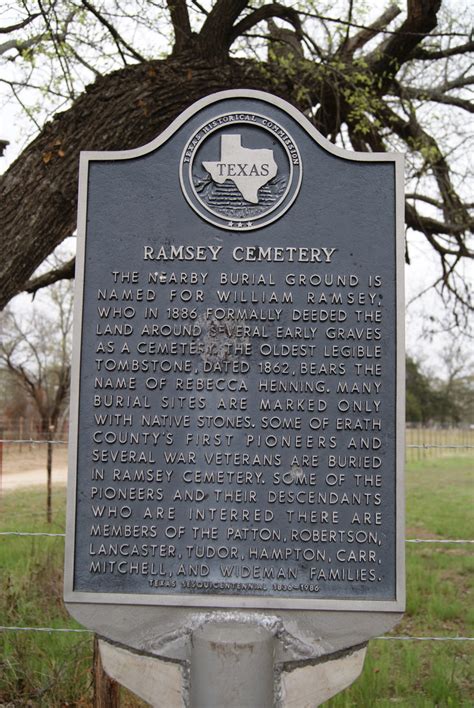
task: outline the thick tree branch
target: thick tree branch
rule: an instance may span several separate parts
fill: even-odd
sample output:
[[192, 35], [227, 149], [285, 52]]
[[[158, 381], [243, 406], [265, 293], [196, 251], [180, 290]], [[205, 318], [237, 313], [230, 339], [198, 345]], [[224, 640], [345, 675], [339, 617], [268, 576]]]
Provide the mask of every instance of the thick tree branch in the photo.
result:
[[172, 54], [177, 55], [189, 47], [189, 44], [192, 34], [188, 10], [186, 4], [186, 0], [167, 0], [168, 7], [174, 32], [175, 39]]
[[248, 5], [249, 0], [217, 0], [212, 8], [205, 21], [199, 34], [199, 42], [202, 54], [212, 60], [222, 60], [226, 58], [228, 50], [232, 41], [232, 33], [234, 24], [241, 13]]
[[73, 258], [61, 266], [45, 273], [26, 282], [22, 289], [27, 292], [34, 295], [37, 291], [54, 283], [60, 280], [69, 279], [73, 279], [75, 276], [75, 258]]
[[461, 250], [459, 247], [454, 248], [444, 247], [438, 242], [430, 239], [435, 235], [459, 236], [466, 230], [462, 226], [458, 224], [442, 222], [430, 217], [420, 215], [413, 206], [407, 203], [405, 209], [405, 217], [407, 226], [422, 232], [425, 236], [429, 237], [430, 242], [438, 252], [451, 255], [459, 255], [471, 258], [474, 258], [474, 253], [465, 247]]
[[474, 41], [470, 40], [464, 44], [444, 49], [434, 50], [425, 49], [422, 47], [415, 48], [410, 54], [409, 59], [424, 60], [429, 61], [441, 59], [468, 53], [474, 51]]
[[231, 43], [238, 37], [247, 32], [260, 22], [275, 17], [282, 19], [290, 23], [300, 35], [302, 30], [300, 17], [298, 12], [292, 8], [286, 7], [279, 3], [270, 3], [263, 6], [252, 12], [246, 16], [234, 26], [231, 32]]
[[368, 60], [371, 71], [380, 77], [380, 92], [384, 92], [387, 85], [417, 46], [437, 25], [437, 14], [440, 8], [441, 0], [408, 0], [408, 9], [407, 18], [396, 33], [391, 36], [374, 50]]
[[403, 99], [410, 99], [419, 100], [424, 102], [428, 101], [450, 105], [457, 107], [472, 113], [474, 112], [474, 104], [465, 99], [447, 94], [442, 87], [430, 89], [424, 88], [415, 88], [402, 85], [394, 81], [389, 90], [390, 94], [397, 96]]

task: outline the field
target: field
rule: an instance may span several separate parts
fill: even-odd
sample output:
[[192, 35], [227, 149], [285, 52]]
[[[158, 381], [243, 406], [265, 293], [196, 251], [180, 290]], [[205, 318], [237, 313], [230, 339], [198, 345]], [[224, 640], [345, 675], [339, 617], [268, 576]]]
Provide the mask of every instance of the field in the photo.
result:
[[[388, 706], [394, 703], [401, 706], [470, 706], [474, 704], [474, 642], [373, 640], [370, 644], [363, 674], [351, 688], [328, 702], [326, 706]], [[0, 671], [0, 706], [91, 706], [91, 671], [92, 639], [88, 633], [48, 633], [4, 631], [0, 635], [3, 644]], [[402, 636], [459, 637], [474, 636], [473, 569], [472, 544], [409, 544], [407, 550], [408, 602], [406, 615], [393, 634]], [[0, 625], [14, 627], [79, 627], [68, 616], [62, 604], [62, 538], [2, 536], [0, 540]], [[470, 457], [437, 457], [412, 461], [407, 468], [407, 538], [474, 539], [474, 517], [472, 513], [474, 470]], [[53, 521], [49, 526], [45, 521], [45, 490], [40, 486], [4, 492], [1, 502], [0, 530], [62, 532], [64, 528], [65, 487], [55, 486], [53, 494]], [[123, 690], [122, 705], [135, 708], [145, 705]], [[32, 451], [24, 450], [21, 456], [32, 454], [28, 464], [31, 470], [41, 466]], [[5, 461], [21, 463], [20, 453], [11, 451]], [[57, 461], [64, 461], [59, 452]]]

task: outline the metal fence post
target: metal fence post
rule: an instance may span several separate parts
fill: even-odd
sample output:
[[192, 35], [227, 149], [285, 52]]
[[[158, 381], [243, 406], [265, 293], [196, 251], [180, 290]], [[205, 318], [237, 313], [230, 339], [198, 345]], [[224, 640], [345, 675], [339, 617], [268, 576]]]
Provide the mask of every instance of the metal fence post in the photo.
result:
[[272, 634], [262, 626], [234, 622], [211, 622], [201, 627], [193, 633], [191, 643], [190, 708], [265, 708], [270, 708], [274, 705], [273, 694], [273, 664], [274, 642]]

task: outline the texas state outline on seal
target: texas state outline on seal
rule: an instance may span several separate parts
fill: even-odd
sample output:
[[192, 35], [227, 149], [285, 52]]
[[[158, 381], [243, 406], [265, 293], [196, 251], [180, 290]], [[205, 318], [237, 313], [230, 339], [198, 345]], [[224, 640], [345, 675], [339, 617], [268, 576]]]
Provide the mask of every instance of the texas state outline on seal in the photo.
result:
[[217, 184], [222, 184], [228, 179], [233, 182], [246, 201], [255, 204], [259, 203], [258, 190], [276, 176], [278, 168], [273, 155], [273, 150], [265, 148], [257, 149], [246, 148], [241, 145], [241, 134], [236, 134], [221, 135], [220, 161], [203, 161], [202, 164]]

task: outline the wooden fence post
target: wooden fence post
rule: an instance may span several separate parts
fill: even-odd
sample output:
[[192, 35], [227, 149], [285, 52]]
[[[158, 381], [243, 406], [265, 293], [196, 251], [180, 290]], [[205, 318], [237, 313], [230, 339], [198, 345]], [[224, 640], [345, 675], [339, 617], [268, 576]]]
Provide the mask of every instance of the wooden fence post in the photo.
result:
[[105, 672], [103, 668], [100, 654], [98, 637], [95, 634], [94, 638], [93, 661], [93, 708], [120, 708], [120, 688], [119, 684], [109, 677]]
[[[20, 441], [24, 440], [24, 417], [20, 415], [19, 422], [19, 437]], [[22, 442], [20, 442], [19, 446], [19, 450], [21, 453], [23, 448], [23, 444]]]
[[2, 486], [3, 466], [3, 439], [4, 431], [3, 427], [0, 427], [0, 495], [2, 491]]
[[52, 445], [52, 434], [54, 430], [53, 426], [48, 426], [47, 437], [47, 523], [51, 523], [52, 519], [52, 458], [53, 454]]

